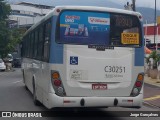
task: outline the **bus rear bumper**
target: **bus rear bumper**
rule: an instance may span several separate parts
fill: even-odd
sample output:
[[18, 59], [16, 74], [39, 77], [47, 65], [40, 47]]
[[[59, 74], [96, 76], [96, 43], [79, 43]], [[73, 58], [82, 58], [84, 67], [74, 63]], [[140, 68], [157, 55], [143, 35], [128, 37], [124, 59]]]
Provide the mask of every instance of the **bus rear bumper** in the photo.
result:
[[138, 96], [134, 97], [60, 97], [55, 94], [49, 93], [49, 100], [48, 98], [49, 102], [48, 107], [50, 109], [56, 107], [131, 107], [140, 108], [142, 106], [143, 98], [143, 94], [139, 94]]

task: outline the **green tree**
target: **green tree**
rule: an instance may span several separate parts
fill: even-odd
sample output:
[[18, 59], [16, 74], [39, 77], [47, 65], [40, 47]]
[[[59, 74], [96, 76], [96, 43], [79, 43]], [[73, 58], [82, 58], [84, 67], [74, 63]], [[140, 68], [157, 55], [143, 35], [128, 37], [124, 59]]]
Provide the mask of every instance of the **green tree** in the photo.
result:
[[0, 53], [1, 57], [5, 57], [5, 54], [6, 56], [8, 49], [7, 51], [7, 47], [6, 47], [11, 38], [11, 31], [9, 30], [8, 29], [6, 25], [6, 22], [4, 21], [0, 21]]
[[26, 30], [25, 28], [9, 28], [8, 24], [7, 24], [9, 20], [8, 17], [10, 13], [11, 9], [10, 10], [10, 5], [5, 2], [5, 0], [0, 0], [0, 57], [4, 58], [9, 52], [13, 52], [16, 45], [20, 43], [22, 39], [22, 37]]
[[11, 33], [7, 26], [7, 19], [9, 15], [11, 10], [9, 5], [3, 0], [0, 0], [0, 56], [4, 57], [6, 53], [6, 46], [9, 41], [11, 38]]
[[6, 47], [6, 51], [9, 52], [13, 52], [16, 45], [20, 43], [22, 39], [23, 35], [26, 31], [28, 29], [24, 28], [14, 28], [10, 30], [11, 36], [11, 37], [8, 42]]
[[10, 6], [10, 5], [5, 2], [5, 0], [0, 0], [0, 21], [3, 20], [7, 19], [9, 14], [10, 14], [10, 9], [11, 11]]

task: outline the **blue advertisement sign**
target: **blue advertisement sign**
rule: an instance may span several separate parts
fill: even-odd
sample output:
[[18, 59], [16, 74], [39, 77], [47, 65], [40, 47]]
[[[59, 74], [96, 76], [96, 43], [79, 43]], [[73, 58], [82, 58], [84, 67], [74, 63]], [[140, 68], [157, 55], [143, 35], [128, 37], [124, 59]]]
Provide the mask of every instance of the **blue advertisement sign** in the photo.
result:
[[69, 43], [86, 44], [107, 45], [109, 44], [109, 40], [110, 22], [110, 14], [108, 13], [90, 12], [80, 11], [65, 11], [61, 14], [60, 19], [60, 41], [62, 42]]

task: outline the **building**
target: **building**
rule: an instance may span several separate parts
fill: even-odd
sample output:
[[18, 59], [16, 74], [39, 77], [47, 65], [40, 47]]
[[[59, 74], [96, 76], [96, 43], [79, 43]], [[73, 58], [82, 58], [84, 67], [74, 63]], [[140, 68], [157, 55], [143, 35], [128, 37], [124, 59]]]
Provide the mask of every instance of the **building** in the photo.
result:
[[157, 26], [157, 23], [155, 27], [154, 23], [151, 24], [144, 24], [144, 36], [145, 38], [150, 40], [152, 44], [153, 42], [154, 44], [154, 36], [155, 38], [155, 43], [160, 43], [160, 25], [158, 24]]
[[21, 2], [16, 4], [12, 4], [10, 5], [11, 7], [11, 13], [9, 17], [9, 26], [10, 28], [15, 27], [29, 27], [43, 18], [43, 16], [44, 16], [55, 7], [51, 6], [36, 4], [25, 2]]
[[153, 22], [153, 24], [144, 24], [144, 32], [145, 44], [146, 42], [145, 47], [146, 45], [149, 49], [154, 50], [158, 50], [158, 53], [160, 53], [159, 49], [160, 51], [160, 24], [156, 24], [156, 26]]
[[151, 44], [152, 43], [160, 43], [160, 24], [157, 25], [157, 23], [155, 27], [154, 23], [152, 24], [144, 24], [144, 37], [148, 43], [149, 40]]
[[[39, 21], [49, 12], [54, 8], [53, 6], [49, 6], [45, 5], [36, 4], [25, 2], [19, 2], [21, 3], [14, 4], [10, 4], [11, 9], [11, 13], [9, 17], [8, 24], [9, 28], [19, 28], [17, 27], [27, 28], [27, 29], [29, 28], [35, 23]], [[18, 45], [15, 47], [15, 51], [12, 54], [14, 58], [19, 58], [21, 55], [21, 48], [20, 46], [22, 45]]]

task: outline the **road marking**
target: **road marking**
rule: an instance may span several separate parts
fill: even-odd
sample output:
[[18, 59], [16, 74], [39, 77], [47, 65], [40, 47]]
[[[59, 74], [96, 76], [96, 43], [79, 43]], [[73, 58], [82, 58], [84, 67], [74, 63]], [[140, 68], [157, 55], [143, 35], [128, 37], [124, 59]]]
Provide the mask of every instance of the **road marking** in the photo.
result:
[[146, 98], [144, 98], [144, 101], [148, 101], [153, 100], [160, 99], [160, 95], [157, 95], [152, 97]]
[[12, 84], [18, 83], [23, 81], [21, 80], [19, 81], [12, 82], [14, 83]]

